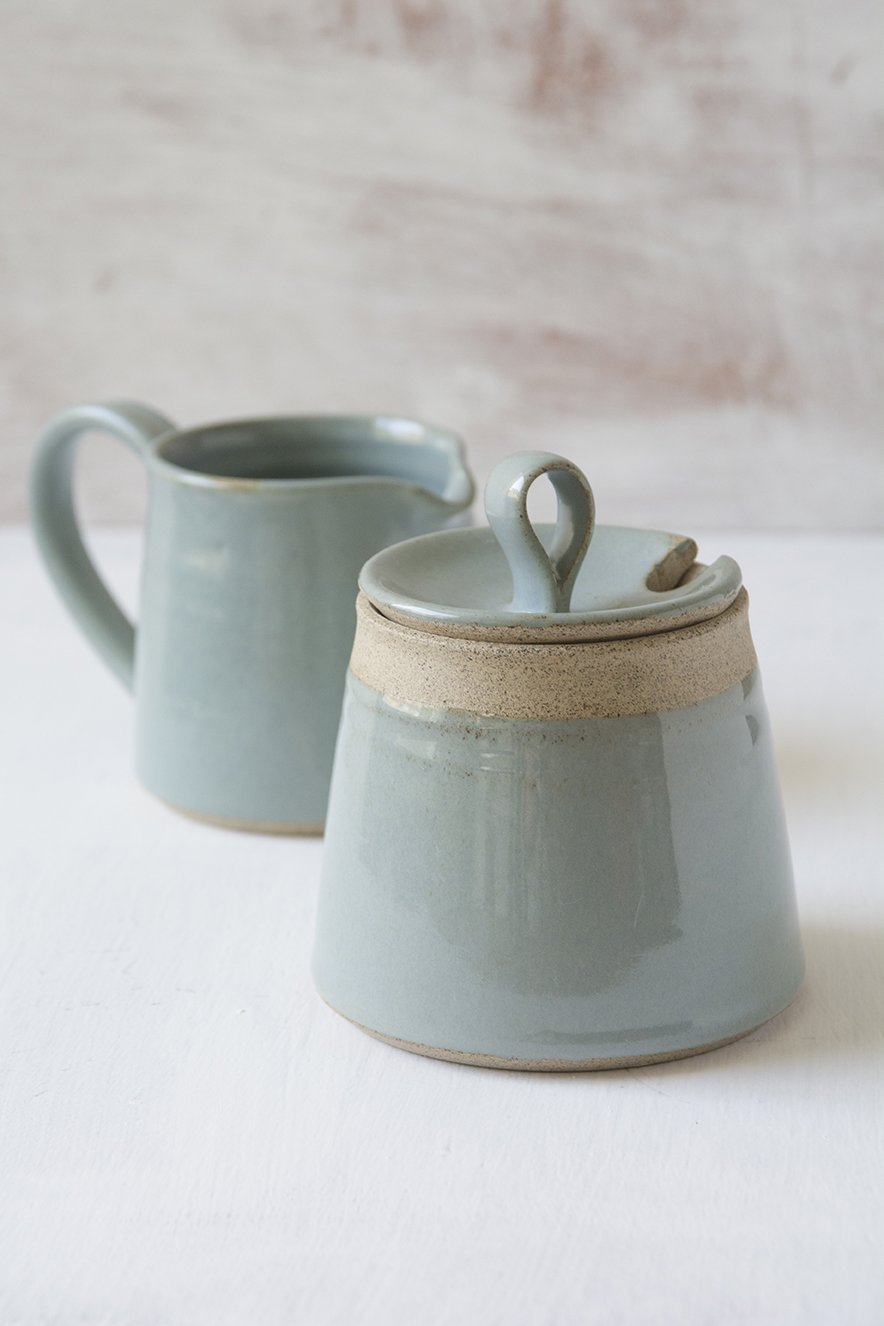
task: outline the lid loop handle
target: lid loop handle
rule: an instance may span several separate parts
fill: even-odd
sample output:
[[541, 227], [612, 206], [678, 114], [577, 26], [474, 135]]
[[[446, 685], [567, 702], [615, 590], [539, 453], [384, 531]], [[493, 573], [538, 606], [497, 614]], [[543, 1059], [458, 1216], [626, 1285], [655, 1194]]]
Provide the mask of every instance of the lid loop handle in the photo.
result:
[[[552, 453], [530, 451], [515, 453], [503, 461], [492, 471], [485, 488], [485, 509], [489, 523], [508, 562], [513, 581], [513, 595], [510, 607], [513, 611], [538, 614], [569, 611], [573, 587], [593, 534], [595, 507], [592, 490], [582, 471], [570, 461]], [[545, 473], [556, 491], [558, 505], [555, 533], [548, 553], [531, 524], [527, 509], [527, 495], [532, 484]]]

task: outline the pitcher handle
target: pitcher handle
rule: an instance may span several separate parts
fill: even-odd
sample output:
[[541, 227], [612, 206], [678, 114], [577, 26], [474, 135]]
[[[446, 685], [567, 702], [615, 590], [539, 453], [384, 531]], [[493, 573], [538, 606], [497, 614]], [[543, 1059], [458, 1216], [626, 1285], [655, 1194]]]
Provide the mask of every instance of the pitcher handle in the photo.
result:
[[52, 420], [39, 438], [30, 473], [30, 504], [32, 523], [41, 554], [58, 592], [71, 613], [102, 659], [129, 690], [133, 688], [135, 627], [111, 595], [85, 549], [73, 500], [74, 462], [79, 441], [85, 432], [100, 431], [119, 439], [144, 461], [152, 439], [176, 429], [169, 419], [146, 406], [130, 402], [85, 404], [63, 412]]

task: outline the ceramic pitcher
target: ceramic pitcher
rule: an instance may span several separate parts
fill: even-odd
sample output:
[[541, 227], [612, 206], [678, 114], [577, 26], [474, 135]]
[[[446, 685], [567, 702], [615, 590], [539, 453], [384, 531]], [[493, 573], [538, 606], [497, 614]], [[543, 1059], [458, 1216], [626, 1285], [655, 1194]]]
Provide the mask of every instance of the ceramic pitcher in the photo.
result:
[[[232, 826], [279, 832], [320, 832], [323, 826], [339, 710], [354, 626], [353, 600], [357, 576], [365, 559], [390, 543], [451, 524], [471, 505], [473, 486], [460, 441], [450, 433], [397, 417], [311, 417], [245, 420], [179, 431], [167, 418], [140, 404], [78, 406], [54, 419], [41, 437], [31, 472], [33, 525], [48, 569], [73, 615], [110, 668], [134, 692], [136, 704], [136, 765], [143, 784], [164, 801], [193, 815]], [[149, 475], [149, 500], [137, 631], [114, 601], [84, 549], [72, 502], [71, 483], [76, 445], [83, 432], [99, 430], [117, 437], [144, 461]]]
[[[331, 1006], [375, 1036], [418, 1053], [479, 1065], [540, 1070], [605, 1069], [685, 1056], [725, 1044], [769, 1019], [793, 998], [802, 977], [802, 958], [790, 862], [769, 726], [739, 568], [728, 556], [702, 567], [693, 540], [654, 531], [594, 525], [593, 495], [581, 471], [559, 456], [523, 452], [498, 467], [485, 490], [490, 528], [441, 532], [392, 547], [370, 559], [360, 578], [358, 621], [335, 765], [321, 883], [314, 968], [318, 990]], [[558, 491], [558, 524], [533, 529], [525, 506], [528, 488], [545, 473]]]

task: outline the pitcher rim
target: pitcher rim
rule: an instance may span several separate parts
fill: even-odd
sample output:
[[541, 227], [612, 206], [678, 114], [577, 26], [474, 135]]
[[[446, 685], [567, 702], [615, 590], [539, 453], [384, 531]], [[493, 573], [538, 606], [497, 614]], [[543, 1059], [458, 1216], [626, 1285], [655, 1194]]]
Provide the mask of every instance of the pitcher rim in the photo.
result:
[[[210, 490], [249, 492], [283, 492], [309, 487], [375, 486], [392, 483], [418, 492], [425, 498], [454, 511], [466, 509], [475, 498], [475, 481], [467, 463], [466, 448], [462, 438], [451, 430], [413, 417], [390, 412], [374, 414], [339, 414], [335, 413], [248, 415], [171, 429], [153, 438], [145, 456], [148, 466], [175, 482]], [[317, 476], [253, 478], [200, 471], [167, 458], [162, 451], [171, 441], [226, 428], [245, 427], [253, 428], [287, 423], [309, 426], [401, 424], [420, 431], [421, 437], [397, 437], [391, 433], [377, 438], [406, 448], [421, 443], [428, 444], [445, 453], [453, 463], [445, 488], [440, 494], [412, 477], [390, 474], [348, 474]], [[324, 439], [332, 444], [342, 439]]]

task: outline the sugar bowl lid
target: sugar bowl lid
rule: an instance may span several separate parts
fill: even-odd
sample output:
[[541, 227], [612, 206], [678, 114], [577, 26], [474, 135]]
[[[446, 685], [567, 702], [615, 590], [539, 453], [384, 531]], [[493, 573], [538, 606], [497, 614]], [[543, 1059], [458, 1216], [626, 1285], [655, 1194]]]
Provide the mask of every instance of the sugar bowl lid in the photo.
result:
[[[414, 538], [382, 550], [364, 565], [359, 586], [382, 615], [417, 629], [462, 637], [513, 642], [578, 641], [648, 635], [691, 625], [720, 614], [736, 598], [742, 583], [740, 567], [725, 555], [708, 567], [696, 562], [697, 546], [692, 539], [657, 531], [595, 524], [594, 495], [582, 471], [571, 461], [550, 453], [529, 451], [512, 454], [492, 471], [485, 488], [485, 509], [490, 527], [455, 529]], [[546, 474], [557, 495], [557, 523], [533, 526], [526, 507], [530, 485]]]

